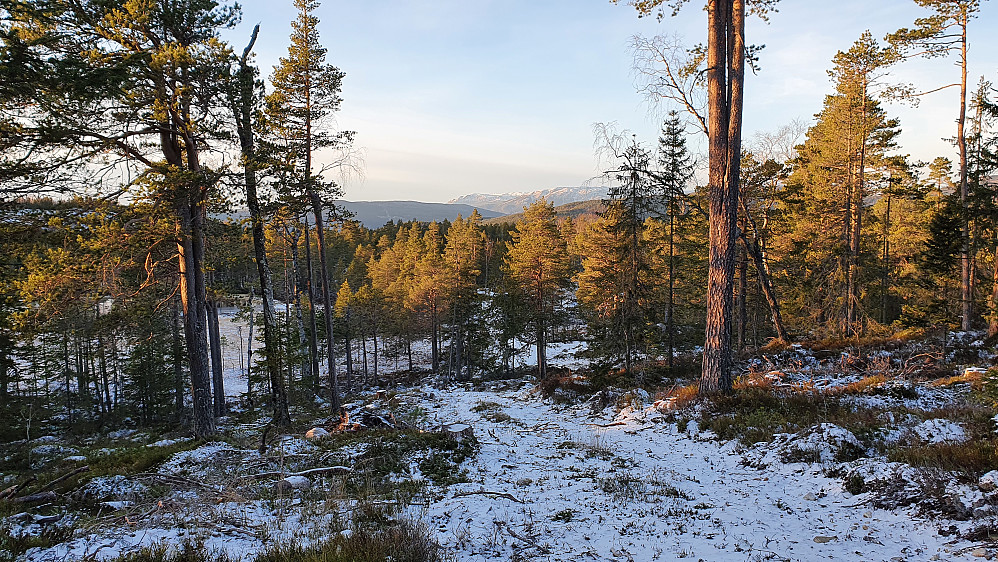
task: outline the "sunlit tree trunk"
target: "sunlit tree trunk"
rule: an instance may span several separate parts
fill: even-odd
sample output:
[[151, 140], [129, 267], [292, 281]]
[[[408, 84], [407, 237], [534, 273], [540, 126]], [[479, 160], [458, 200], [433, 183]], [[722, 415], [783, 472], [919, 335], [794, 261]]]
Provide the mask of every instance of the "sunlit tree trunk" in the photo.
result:
[[702, 393], [728, 392], [732, 385], [731, 362], [731, 333], [740, 152], [742, 92], [744, 73], [744, 0], [712, 0], [707, 4], [708, 18], [707, 73], [708, 89], [708, 184], [709, 246], [706, 323], [703, 364], [700, 387]]

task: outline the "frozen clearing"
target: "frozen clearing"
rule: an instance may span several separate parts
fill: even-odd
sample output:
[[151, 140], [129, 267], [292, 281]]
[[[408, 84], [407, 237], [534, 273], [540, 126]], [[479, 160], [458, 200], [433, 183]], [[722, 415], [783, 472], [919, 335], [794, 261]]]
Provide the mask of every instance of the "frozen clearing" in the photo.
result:
[[[464, 463], [469, 482], [443, 487], [432, 486], [404, 510], [410, 518], [424, 521], [449, 556], [458, 561], [501, 559], [632, 561], [689, 559], [694, 560], [931, 560], [976, 559], [993, 553], [956, 536], [976, 523], [919, 517], [914, 507], [895, 510], [875, 509], [843, 489], [842, 480], [824, 476], [836, 463], [815, 464], [771, 462], [762, 470], [744, 465], [748, 450], [701, 434], [681, 432], [653, 408], [627, 407], [619, 414], [590, 415], [590, 405], [557, 405], [541, 400], [534, 386], [514, 381], [492, 391], [472, 391], [460, 387], [412, 389], [399, 394], [403, 406], [418, 406], [426, 412], [428, 425], [464, 423], [472, 427], [482, 447], [478, 456]], [[205, 540], [208, 547], [246, 558], [277, 538], [319, 539], [332, 531], [328, 518], [346, 505], [319, 508], [316, 501], [296, 496], [283, 501], [208, 497], [174, 492], [172, 512], [130, 528], [104, 529], [44, 551], [29, 551], [27, 560], [79, 559], [88, 554], [103, 558], [159, 541], [175, 544], [185, 535]], [[213, 465], [229, 471], [260, 460], [255, 450], [235, 450], [224, 444], [208, 444], [190, 453], [179, 453], [165, 466], [205, 482]], [[312, 445], [296, 435], [283, 438], [289, 447], [296, 441], [302, 454]], [[333, 477], [319, 480], [317, 486], [336, 485]]]

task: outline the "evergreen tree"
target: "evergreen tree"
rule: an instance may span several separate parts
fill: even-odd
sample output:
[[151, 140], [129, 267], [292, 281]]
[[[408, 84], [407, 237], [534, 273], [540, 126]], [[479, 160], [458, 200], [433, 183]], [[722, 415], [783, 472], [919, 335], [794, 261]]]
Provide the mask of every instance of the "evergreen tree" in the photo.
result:
[[531, 322], [535, 328], [538, 371], [541, 380], [547, 377], [546, 337], [555, 309], [556, 304], [569, 281], [569, 257], [566, 250], [566, 244], [559, 231], [553, 204], [541, 200], [524, 209], [524, 219], [518, 222], [508, 245], [505, 267], [506, 272], [516, 283], [520, 292], [529, 304]]
[[279, 176], [287, 182], [286, 189], [303, 193], [311, 208], [315, 224], [323, 306], [325, 312], [327, 365], [332, 409], [338, 413], [340, 406], [339, 382], [335, 362], [331, 285], [326, 244], [325, 210], [329, 208], [332, 199], [342, 195], [342, 190], [335, 183], [323, 180], [322, 171], [314, 170], [313, 153], [319, 149], [346, 148], [352, 141], [353, 134], [349, 132], [334, 133], [325, 127], [329, 114], [338, 110], [341, 103], [340, 92], [344, 73], [334, 66], [325, 62], [326, 50], [319, 42], [318, 19], [313, 15], [319, 4], [316, 0], [294, 0], [299, 15], [292, 25], [291, 43], [286, 57], [282, 57], [271, 78], [274, 91], [267, 97], [267, 115]]
[[813, 318], [822, 324], [829, 323], [840, 333], [851, 334], [856, 331], [859, 321], [863, 252], [870, 249], [861, 246], [864, 217], [873, 181], [885, 176], [890, 163], [886, 153], [894, 147], [894, 139], [899, 133], [897, 120], [889, 119], [870, 91], [878, 68], [890, 60], [866, 32], [849, 51], [839, 53], [834, 57], [835, 66], [829, 73], [836, 85], [835, 93], [826, 97], [824, 107], [799, 150], [787, 194], [793, 209], [793, 233], [781, 243], [795, 245], [794, 249], [785, 246], [784, 257], [795, 259], [808, 259], [817, 266], [799, 265], [798, 303], [805, 308], [811, 308]]
[[[916, 19], [912, 28], [903, 28], [887, 36], [887, 40], [902, 53], [907, 54], [914, 51], [916, 55], [931, 57], [947, 56], [953, 52], [957, 52], [957, 65], [960, 69], [960, 104], [957, 120], [956, 142], [959, 155], [959, 172], [958, 193], [964, 219], [961, 228], [961, 289], [962, 311], [961, 328], [969, 331], [974, 314], [973, 303], [973, 281], [970, 240], [971, 236], [968, 211], [970, 197], [967, 140], [965, 129], [967, 114], [968, 28], [969, 22], [980, 10], [982, 0], [914, 0], [915, 4], [931, 11], [931, 15]], [[945, 88], [956, 84], [951, 84], [934, 90]]]
[[481, 216], [476, 209], [466, 220], [460, 214], [447, 231], [446, 244], [443, 256], [449, 270], [451, 285], [449, 300], [451, 301], [451, 349], [449, 355], [448, 370], [460, 379], [469, 374], [475, 357], [481, 355], [481, 350], [474, 344], [478, 339], [476, 335], [480, 332], [472, 321], [479, 303], [478, 280], [481, 273], [481, 266], [484, 236], [480, 223]]
[[[272, 350], [278, 349], [277, 325], [272, 276], [266, 250], [264, 227], [265, 220], [258, 195], [258, 170], [262, 164], [257, 153], [257, 130], [259, 126], [263, 87], [258, 77], [258, 68], [252, 64], [250, 59], [259, 30], [259, 24], [254, 29], [249, 43], [237, 60], [233, 61], [234, 69], [230, 71], [228, 90], [229, 103], [233, 114], [241, 154], [247, 206], [250, 216], [254, 255], [256, 261], [263, 305], [264, 337], [266, 347]], [[290, 423], [290, 418], [280, 362], [280, 355], [276, 353], [267, 353], [266, 360], [272, 395], [273, 422], [280, 427]]]

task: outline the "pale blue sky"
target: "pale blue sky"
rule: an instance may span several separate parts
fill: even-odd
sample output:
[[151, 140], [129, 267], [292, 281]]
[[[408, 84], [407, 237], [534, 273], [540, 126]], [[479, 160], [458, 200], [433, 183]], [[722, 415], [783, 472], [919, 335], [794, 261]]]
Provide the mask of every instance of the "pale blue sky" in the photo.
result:
[[[661, 113], [669, 107], [651, 108], [636, 91], [628, 44], [634, 34], [680, 33], [691, 43], [702, 41], [706, 16], [693, 2], [676, 19], [638, 19], [633, 8], [603, 0], [324, 0], [317, 14], [329, 61], [346, 72], [337, 127], [357, 131], [357, 145], [364, 150], [364, 177], [345, 181], [346, 199], [445, 201], [470, 192], [501, 193], [582, 184], [600, 172], [594, 154], [592, 124], [612, 121], [650, 143], [657, 137]], [[748, 78], [745, 113], [745, 136], [777, 129], [795, 119], [810, 121], [831, 88], [826, 72], [836, 51], [846, 49], [868, 28], [876, 38], [907, 24], [924, 12], [910, 0], [783, 0], [768, 24], [753, 19], [747, 30], [749, 43], [764, 44], [761, 74]], [[902, 151], [917, 159], [956, 155], [950, 145], [940, 139], [954, 135], [959, 92], [953, 88], [925, 98], [919, 107], [888, 106], [889, 114], [902, 118]], [[254, 23], [262, 23], [256, 51], [265, 76], [286, 50], [294, 10], [291, 0], [245, 0], [243, 24], [229, 38], [241, 49]], [[975, 85], [980, 75], [998, 79], [997, 6], [985, 1], [981, 16], [971, 24], [970, 82]], [[933, 87], [959, 79], [953, 58], [910, 62], [891, 70], [894, 79]]]

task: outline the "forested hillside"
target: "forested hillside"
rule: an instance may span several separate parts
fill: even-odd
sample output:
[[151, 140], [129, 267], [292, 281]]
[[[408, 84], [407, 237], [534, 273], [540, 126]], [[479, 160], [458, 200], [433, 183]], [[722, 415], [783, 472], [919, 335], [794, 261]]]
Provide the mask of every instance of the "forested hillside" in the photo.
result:
[[[983, 2], [915, 0], [922, 16], [881, 39], [866, 31], [827, 60], [827, 94], [809, 122], [743, 136], [745, 71], [759, 71], [760, 51], [744, 34], [747, 15], [780, 20], [776, 2], [707, 2], [708, 40], [687, 48], [668, 36], [633, 40], [636, 75], [653, 77], [640, 92], [670, 105], [657, 138], [644, 139], [602, 123], [594, 128], [606, 198], [556, 205], [542, 197], [503, 217], [510, 203], [440, 221], [389, 220], [387, 202], [365, 202], [374, 219], [357, 220], [342, 203], [345, 183], [363, 174], [364, 158], [355, 132], [338, 128], [335, 117], [349, 97], [349, 79], [320, 41], [317, 1], [296, 0], [291, 35], [274, 69], [259, 68], [254, 53], [263, 31], [240, 24], [240, 6], [216, 1], [0, 1], [0, 469], [0, 560], [162, 560], [733, 559], [947, 559], [994, 556], [998, 523], [998, 353], [998, 91], [986, 76], [968, 76], [968, 43]], [[961, 93], [952, 111], [952, 151], [918, 162], [904, 145], [897, 107], [940, 89]], [[946, 84], [898, 84], [891, 72], [925, 56], [947, 64]], [[628, 3], [644, 17], [700, 7], [657, 0]], [[455, 207], [411, 202], [421, 194], [405, 192], [403, 213], [451, 211]], [[458, 199], [488, 208], [486, 195]]]

